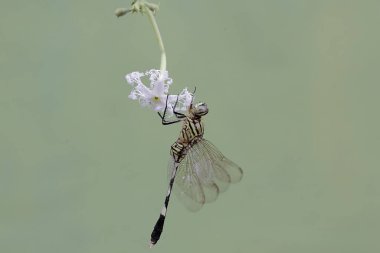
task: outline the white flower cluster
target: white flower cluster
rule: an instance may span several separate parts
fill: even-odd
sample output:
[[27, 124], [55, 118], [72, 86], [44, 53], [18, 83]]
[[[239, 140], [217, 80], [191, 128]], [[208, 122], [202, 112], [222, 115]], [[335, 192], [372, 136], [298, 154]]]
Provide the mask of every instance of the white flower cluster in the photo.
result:
[[[163, 112], [167, 102], [167, 109], [166, 113], [170, 116], [173, 115], [173, 108], [177, 100], [175, 111], [183, 113], [187, 111], [187, 110], [190, 105], [193, 95], [189, 92], [188, 92], [187, 88], [183, 89], [179, 95], [169, 95], [168, 97], [169, 87], [173, 81], [168, 75], [167, 71], [162, 72], [159, 70], [152, 69], [144, 73], [138, 72], [133, 72], [125, 76], [126, 80], [133, 88], [129, 96], [130, 99], [137, 100], [144, 107], [148, 107], [158, 112]], [[141, 78], [146, 76], [149, 77], [150, 84], [148, 88], [141, 79]]]

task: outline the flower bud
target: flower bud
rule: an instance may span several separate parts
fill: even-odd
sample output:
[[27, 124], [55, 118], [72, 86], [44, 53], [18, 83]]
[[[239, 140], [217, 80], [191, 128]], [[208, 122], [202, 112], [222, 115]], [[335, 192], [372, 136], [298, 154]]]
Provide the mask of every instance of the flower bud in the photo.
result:
[[119, 17], [123, 16], [129, 12], [131, 11], [125, 8], [119, 8], [115, 10], [115, 14], [118, 18]]

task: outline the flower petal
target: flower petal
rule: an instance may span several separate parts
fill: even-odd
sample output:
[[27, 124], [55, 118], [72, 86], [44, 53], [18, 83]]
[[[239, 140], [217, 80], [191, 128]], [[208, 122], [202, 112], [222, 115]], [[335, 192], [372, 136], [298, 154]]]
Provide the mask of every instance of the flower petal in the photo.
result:
[[130, 73], [125, 76], [126, 81], [132, 86], [142, 84], [141, 77], [145, 76], [144, 75], [144, 73], [138, 72], [137, 71], [135, 72]]

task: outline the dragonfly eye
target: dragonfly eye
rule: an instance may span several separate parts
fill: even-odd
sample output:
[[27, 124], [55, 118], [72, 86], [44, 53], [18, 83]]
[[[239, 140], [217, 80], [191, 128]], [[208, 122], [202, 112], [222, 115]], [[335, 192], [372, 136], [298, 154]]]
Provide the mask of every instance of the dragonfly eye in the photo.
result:
[[199, 116], [203, 116], [207, 114], [208, 112], [208, 108], [206, 103], [199, 103], [195, 105], [194, 110], [194, 115]]

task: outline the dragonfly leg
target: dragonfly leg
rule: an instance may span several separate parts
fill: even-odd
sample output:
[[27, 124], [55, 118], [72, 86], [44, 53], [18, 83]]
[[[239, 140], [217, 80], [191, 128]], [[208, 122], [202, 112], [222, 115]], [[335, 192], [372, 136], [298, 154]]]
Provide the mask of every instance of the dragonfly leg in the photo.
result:
[[186, 117], [186, 115], [182, 113], [180, 113], [175, 110], [178, 102], [179, 96], [178, 94], [177, 97], [175, 104], [173, 108], [173, 112], [178, 119], [181, 119]]
[[162, 121], [163, 126], [164, 125], [168, 125], [180, 122], [182, 120], [178, 120], [170, 121], [166, 120], [166, 115], [168, 103], [168, 99], [169, 95], [167, 95], [166, 103], [165, 108], [163, 113], [162, 115], [159, 111], [158, 114], [161, 119]]
[[164, 125], [168, 125], [180, 122], [181, 120], [170, 121], [166, 120], [164, 115], [162, 115], [159, 111], [158, 114], [159, 116], [162, 120], [162, 124]]
[[196, 87], [195, 85], [194, 89], [191, 102], [191, 106], [193, 103], [194, 95], [196, 91]]
[[[177, 97], [177, 98], [173, 108], [173, 112], [178, 119], [181, 119], [186, 117], [186, 115], [182, 113], [178, 112], [175, 110], [178, 102], [179, 96], [178, 94]], [[195, 92], [196, 92], [196, 88], [195, 86], [193, 93], [192, 99], [190, 104], [192, 105]]]

